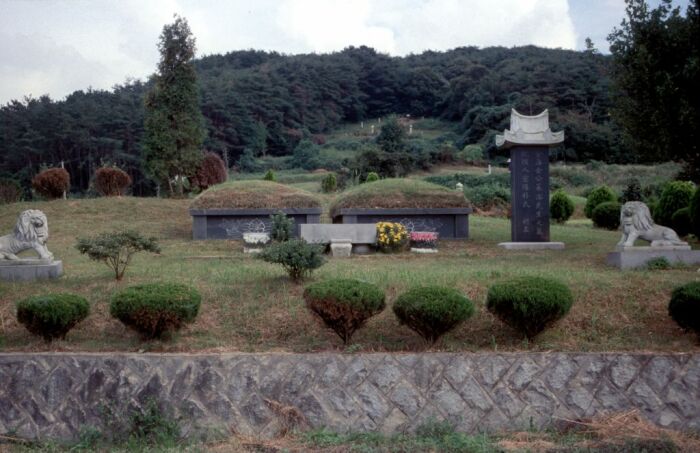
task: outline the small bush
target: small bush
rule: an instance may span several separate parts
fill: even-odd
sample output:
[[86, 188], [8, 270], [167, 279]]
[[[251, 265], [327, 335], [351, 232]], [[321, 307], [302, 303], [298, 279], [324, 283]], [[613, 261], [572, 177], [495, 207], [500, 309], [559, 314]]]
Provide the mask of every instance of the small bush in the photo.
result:
[[497, 208], [507, 208], [510, 202], [511, 193], [509, 189], [497, 184], [489, 184], [485, 185], [472, 187], [464, 187], [464, 194], [466, 198], [472, 205], [474, 207], [484, 211], [488, 211]]
[[114, 271], [116, 280], [121, 280], [127, 267], [130, 263], [133, 255], [140, 251], [146, 251], [154, 253], [160, 253], [160, 249], [155, 238], [145, 238], [135, 231], [128, 230], [114, 232], [104, 233], [91, 237], [78, 238], [76, 247], [81, 254], [87, 254], [90, 259], [103, 262]]
[[26, 327], [28, 331], [35, 335], [42, 336], [47, 343], [55, 339], [63, 339], [70, 330], [78, 323], [87, 317], [89, 313], [89, 303], [83, 298], [77, 295], [60, 293], [34, 296], [19, 301], [17, 305], [17, 320]]
[[132, 178], [127, 173], [116, 167], [103, 167], [96, 170], [94, 180], [95, 189], [103, 196], [120, 196], [125, 194], [126, 190], [132, 183]]
[[48, 199], [54, 199], [61, 198], [65, 192], [68, 192], [70, 185], [70, 177], [67, 171], [62, 168], [53, 168], [41, 172], [32, 179], [32, 188], [42, 196]]
[[656, 257], [658, 258], [653, 258], [647, 261], [645, 267], [649, 270], [668, 270], [671, 266], [667, 258], [663, 257]]
[[110, 312], [111, 316], [119, 320], [128, 327], [134, 329], [145, 339], [156, 339], [179, 329], [185, 324], [193, 322], [199, 311], [201, 300], [200, 294], [193, 288], [186, 285], [174, 283], [152, 283], [129, 287], [114, 294], [111, 299]]
[[700, 186], [695, 191], [692, 198], [689, 206], [690, 210], [691, 232], [698, 238], [700, 238]]
[[274, 171], [271, 169], [264, 174], [263, 180], [270, 181], [276, 181], [276, 177]]
[[620, 224], [620, 216], [621, 204], [615, 200], [598, 204], [594, 210], [593, 209], [592, 218], [593, 222], [596, 227], [612, 230], [616, 230]]
[[398, 297], [393, 306], [393, 310], [398, 319], [400, 324], [405, 325], [416, 332], [428, 342], [433, 344], [442, 336], [473, 315], [474, 311], [474, 305], [467, 297], [455, 289], [437, 286], [414, 287]]
[[670, 225], [673, 230], [681, 237], [687, 236], [691, 232], [692, 228], [691, 222], [690, 207], [686, 207], [678, 210], [672, 215]]
[[270, 237], [273, 241], [280, 242], [288, 241], [292, 237], [294, 229], [294, 219], [286, 216], [284, 212], [280, 211], [270, 216], [271, 220], [271, 228]]
[[193, 185], [197, 187], [202, 191], [207, 189], [212, 186], [225, 182], [228, 178], [228, 170], [225, 163], [218, 154], [211, 152], [206, 152], [192, 180]]
[[593, 210], [600, 204], [606, 202], [612, 202], [617, 201], [617, 197], [613, 191], [607, 186], [603, 185], [598, 187], [594, 189], [588, 194], [586, 203], [584, 209], [584, 213], [587, 218], [592, 218], [593, 214]]
[[13, 203], [21, 201], [23, 193], [20, 183], [13, 179], [7, 178], [0, 178], [0, 204]]
[[341, 339], [347, 345], [355, 331], [364, 325], [368, 319], [385, 309], [385, 295], [376, 285], [352, 279], [332, 279], [310, 285], [304, 290], [304, 297], [307, 307], [321, 318], [327, 327], [332, 328]]
[[658, 206], [655, 212], [655, 221], [661, 225], [672, 226], [672, 218], [674, 213], [678, 210], [689, 206], [695, 190], [693, 183], [686, 181], [672, 181], [665, 186], [660, 197]]
[[641, 184], [638, 178], [631, 178], [628, 182], [626, 187], [623, 191], [621, 202], [624, 203], [631, 201], [642, 201], [643, 198]]
[[309, 244], [301, 239], [292, 239], [285, 242], [281, 242], [270, 245], [257, 255], [259, 258], [267, 262], [281, 264], [291, 279], [295, 282], [301, 281], [315, 269], [319, 267], [325, 263], [322, 246]]
[[564, 223], [571, 217], [575, 209], [574, 203], [568, 195], [562, 190], [557, 190], [553, 195], [550, 202], [550, 216], [556, 223]]
[[505, 323], [523, 334], [528, 338], [533, 338], [568, 313], [573, 303], [573, 297], [568, 287], [557, 280], [539, 277], [520, 277], [492, 285], [488, 290], [487, 301], [488, 310]]
[[669, 314], [678, 325], [685, 330], [692, 331], [700, 335], [700, 282], [695, 281], [675, 288], [672, 292], [671, 299], [668, 308]]
[[321, 186], [323, 192], [328, 193], [335, 192], [337, 188], [337, 179], [335, 173], [330, 173], [322, 179]]
[[366, 177], [365, 180], [366, 183], [374, 182], [379, 180], [379, 175], [375, 172], [369, 172]]

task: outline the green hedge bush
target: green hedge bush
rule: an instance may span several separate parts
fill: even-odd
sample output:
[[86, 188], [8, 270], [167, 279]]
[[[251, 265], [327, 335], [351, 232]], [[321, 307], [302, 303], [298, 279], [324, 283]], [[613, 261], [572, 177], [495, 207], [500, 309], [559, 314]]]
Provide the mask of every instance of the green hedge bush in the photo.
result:
[[568, 313], [573, 303], [572, 293], [566, 285], [556, 280], [542, 277], [519, 277], [510, 280], [494, 284], [489, 288], [487, 298], [487, 309], [506, 324], [523, 334], [528, 338], [533, 338]]
[[324, 247], [319, 245], [309, 244], [301, 239], [292, 239], [285, 242], [275, 243], [267, 247], [258, 254], [258, 258], [268, 262], [282, 265], [285, 270], [293, 281], [297, 282], [302, 280], [318, 267], [322, 266], [325, 262], [323, 255]]
[[693, 183], [688, 181], [673, 181], [665, 185], [661, 194], [657, 208], [654, 213], [656, 223], [666, 226], [672, 227], [672, 216], [678, 210], [689, 206], [695, 190]]
[[47, 343], [55, 339], [63, 339], [70, 330], [78, 323], [87, 317], [89, 313], [89, 304], [87, 300], [80, 296], [72, 294], [57, 293], [29, 297], [17, 303], [17, 321], [26, 327], [29, 332], [42, 337]]
[[562, 190], [556, 190], [552, 196], [550, 203], [550, 216], [556, 223], [564, 223], [573, 215], [575, 208], [573, 200]]
[[700, 336], [700, 282], [695, 281], [675, 288], [672, 292], [671, 299], [668, 308], [669, 314], [678, 325], [685, 330], [693, 331]]
[[327, 193], [331, 193], [337, 191], [337, 179], [335, 173], [330, 173], [324, 177], [321, 182], [321, 187], [323, 192]]
[[144, 339], [156, 339], [179, 329], [185, 324], [193, 322], [198, 314], [201, 303], [201, 297], [197, 290], [184, 284], [172, 283], [154, 283], [132, 286], [119, 291], [112, 296], [110, 308], [110, 314], [127, 326], [139, 332]]
[[474, 306], [471, 300], [455, 289], [437, 286], [423, 286], [413, 288], [398, 297], [393, 306], [393, 310], [398, 319], [400, 324], [405, 325], [416, 332], [430, 343], [434, 343], [442, 336], [473, 315], [474, 311]]
[[612, 230], [616, 230], [620, 224], [620, 218], [621, 204], [615, 200], [598, 204], [592, 212], [592, 221], [596, 227]]
[[700, 187], [695, 190], [689, 206], [690, 210], [691, 226], [691, 232], [698, 238], [700, 238]]
[[604, 202], [612, 202], [617, 201], [617, 197], [615, 193], [607, 186], [603, 185], [598, 187], [594, 189], [588, 194], [586, 203], [584, 207], [584, 213], [587, 218], [592, 218], [593, 214], [593, 210], [600, 204]]
[[369, 172], [366, 177], [365, 181], [366, 183], [378, 181], [380, 179], [378, 174], [375, 172]]
[[307, 307], [321, 318], [327, 327], [331, 328], [342, 339], [343, 343], [347, 345], [355, 331], [363, 326], [368, 319], [384, 310], [385, 306], [385, 294], [375, 285], [357, 280], [349, 279], [330, 279], [307, 286], [304, 292], [304, 297]]
[[692, 228], [691, 215], [690, 207], [685, 207], [676, 211], [672, 216], [670, 225], [673, 230], [681, 237], [686, 236], [691, 233]]

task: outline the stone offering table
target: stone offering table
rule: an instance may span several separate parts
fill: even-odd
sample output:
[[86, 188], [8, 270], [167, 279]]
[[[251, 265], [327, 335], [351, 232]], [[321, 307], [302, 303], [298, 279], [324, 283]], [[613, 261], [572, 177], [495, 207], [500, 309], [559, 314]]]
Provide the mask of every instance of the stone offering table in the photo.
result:
[[351, 246], [352, 253], [359, 254], [365, 254], [370, 252], [370, 247], [376, 243], [376, 224], [305, 224], [300, 226], [300, 237], [309, 243], [320, 244], [331, 244], [331, 249], [334, 256], [346, 256], [347, 246]]

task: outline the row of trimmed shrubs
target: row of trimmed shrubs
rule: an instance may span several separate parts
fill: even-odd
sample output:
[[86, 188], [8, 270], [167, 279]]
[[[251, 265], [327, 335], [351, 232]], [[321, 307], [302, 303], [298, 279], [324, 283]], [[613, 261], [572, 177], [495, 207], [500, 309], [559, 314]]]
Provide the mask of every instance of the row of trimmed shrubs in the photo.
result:
[[[201, 297], [197, 290], [186, 285], [174, 283], [154, 283], [132, 286], [119, 291], [112, 296], [110, 306], [110, 314], [128, 327], [138, 332], [144, 340], [161, 338], [179, 329], [185, 324], [193, 322], [197, 315], [201, 304]], [[60, 293], [32, 296], [19, 301], [17, 305], [17, 319], [33, 334], [43, 337], [47, 343], [55, 339], [63, 339], [70, 330], [89, 315], [90, 307], [86, 298], [73, 294]]]
[[[167, 283], [153, 283], [129, 287], [115, 293], [111, 298], [110, 315], [136, 331], [146, 340], [161, 338], [195, 320], [200, 308], [202, 296], [193, 288], [183, 284]], [[568, 287], [557, 280], [539, 277], [519, 277], [491, 285], [487, 295], [487, 309], [503, 322], [531, 340], [568, 313], [573, 303], [573, 297]], [[307, 307], [341, 338], [344, 344], [348, 345], [354, 333], [372, 317], [383, 311], [386, 305], [384, 292], [373, 284], [353, 279], [331, 279], [309, 285], [305, 288], [304, 297]], [[418, 286], [410, 289], [397, 298], [393, 306], [393, 311], [400, 323], [410, 328], [431, 344], [472, 316], [475, 311], [473, 302], [456, 289], [437, 286]], [[17, 318], [31, 333], [43, 337], [46, 342], [64, 338], [69, 331], [89, 315], [89, 302], [81, 296], [70, 294], [47, 294], [27, 298], [17, 303]], [[700, 282], [692, 282], [674, 289], [669, 306], [669, 314], [683, 329], [695, 331], [700, 336]]]

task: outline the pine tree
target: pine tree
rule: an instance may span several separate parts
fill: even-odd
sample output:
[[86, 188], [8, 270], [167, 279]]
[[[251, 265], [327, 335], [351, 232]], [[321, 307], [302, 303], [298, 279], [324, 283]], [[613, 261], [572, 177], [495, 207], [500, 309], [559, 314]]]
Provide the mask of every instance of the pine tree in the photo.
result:
[[170, 195], [175, 195], [174, 181], [179, 196], [183, 195], [185, 177], [193, 175], [202, 159], [202, 146], [205, 135], [203, 117], [199, 108], [195, 69], [193, 62], [195, 51], [195, 42], [186, 19], [176, 16], [174, 23], [164, 26], [158, 46], [161, 56], [153, 87], [145, 96], [145, 130], [143, 156], [146, 170], [152, 178], [162, 185], [167, 185]]

